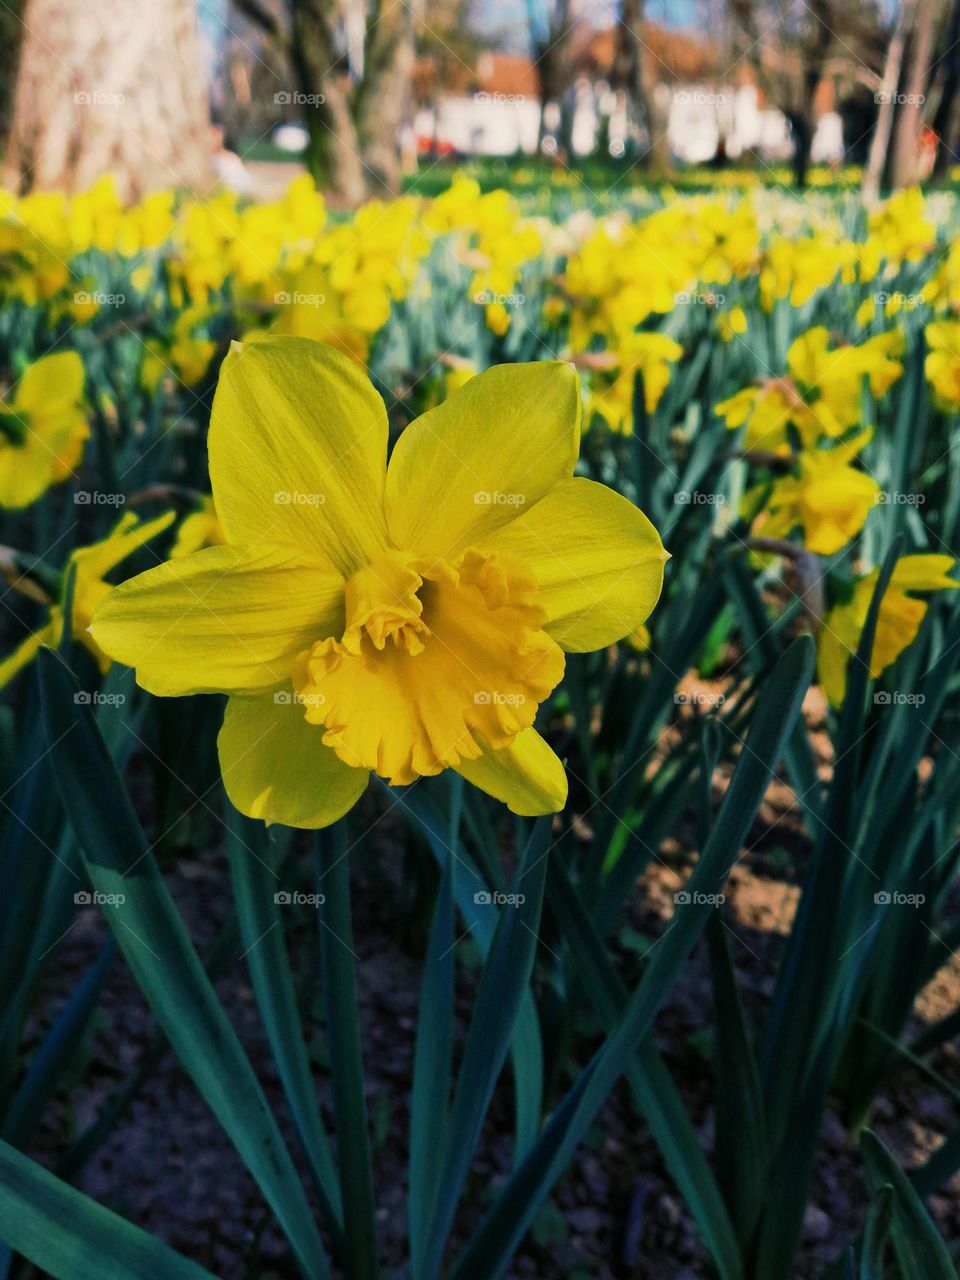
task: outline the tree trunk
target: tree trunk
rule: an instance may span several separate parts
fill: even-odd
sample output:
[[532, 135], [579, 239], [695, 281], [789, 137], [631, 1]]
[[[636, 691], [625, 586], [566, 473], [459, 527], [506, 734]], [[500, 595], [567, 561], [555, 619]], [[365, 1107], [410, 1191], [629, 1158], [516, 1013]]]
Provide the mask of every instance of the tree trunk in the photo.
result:
[[897, 116], [891, 171], [891, 183], [896, 188], [912, 185], [919, 177], [920, 133], [925, 86], [931, 59], [935, 22], [939, 12], [939, 0], [919, 0], [915, 13], [909, 60], [904, 79], [903, 92]]
[[367, 180], [361, 156], [361, 143], [353, 117], [346, 78], [337, 66], [337, 52], [328, 13], [329, 0], [295, 0], [291, 5], [290, 55], [298, 83], [297, 104], [310, 138], [304, 160], [317, 184], [329, 190], [335, 198], [350, 206], [359, 205], [367, 196]]
[[622, 0], [620, 20], [616, 29], [616, 46], [613, 66], [611, 70], [611, 85], [626, 93], [628, 116], [640, 133], [646, 133], [646, 146], [645, 159], [656, 153], [658, 140], [655, 136], [653, 115], [644, 80], [642, 56], [644, 47], [641, 32], [644, 14], [644, 0]]
[[569, 48], [573, 30], [570, 11], [570, 0], [558, 0], [546, 33], [536, 33], [533, 5], [528, 3], [528, 16], [533, 56], [539, 84], [540, 118], [538, 151], [542, 145], [545, 134], [544, 117], [545, 107], [554, 102], [561, 110], [561, 143], [568, 142], [571, 128], [569, 105], [564, 101], [570, 78]]
[[954, 0], [946, 40], [946, 51], [943, 56], [945, 70], [942, 91], [932, 126], [937, 136], [937, 149], [933, 172], [935, 178], [943, 178], [952, 157], [951, 145], [953, 109], [960, 83], [960, 0]]
[[876, 202], [887, 158], [895, 111], [895, 98], [901, 74], [906, 34], [911, 6], [905, 2], [899, 5], [895, 27], [887, 52], [881, 90], [877, 96], [879, 100], [879, 110], [871, 142], [869, 155], [862, 186], [862, 199], [868, 207]]
[[211, 183], [207, 83], [200, 51], [195, 0], [84, 0], [28, 0], [24, 21], [25, 33], [4, 174], [5, 184], [20, 192], [32, 187], [75, 191], [88, 187], [106, 172], [114, 175], [120, 196], [128, 201], [158, 188], [183, 185], [204, 191]]
[[787, 112], [795, 147], [793, 160], [794, 182], [798, 189], [803, 189], [806, 185], [807, 177], [810, 161], [814, 129], [811, 113], [803, 111]]
[[400, 195], [402, 183], [399, 141], [400, 128], [410, 113], [415, 47], [413, 4], [382, 0], [385, 7], [375, 13], [368, 31], [363, 79], [357, 89], [354, 110], [369, 181], [374, 195], [388, 197]]

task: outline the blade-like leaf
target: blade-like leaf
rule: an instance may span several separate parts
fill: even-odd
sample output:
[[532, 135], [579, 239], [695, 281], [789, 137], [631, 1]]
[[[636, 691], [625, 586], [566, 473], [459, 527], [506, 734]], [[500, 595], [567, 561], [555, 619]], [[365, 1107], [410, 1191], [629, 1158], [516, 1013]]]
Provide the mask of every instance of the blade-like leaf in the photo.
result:
[[156, 865], [89, 708], [74, 701], [77, 687], [64, 662], [49, 650], [38, 655], [44, 712], [57, 782], [93, 888], [112, 903], [104, 912], [127, 963], [178, 1057], [237, 1148], [277, 1216], [308, 1276], [328, 1276], [326, 1254], [302, 1185], [256, 1077], [207, 976]]
[[765, 684], [754, 721], [710, 837], [687, 887], [691, 899], [651, 950], [651, 958], [639, 986], [631, 998], [619, 1029], [605, 1041], [553, 1114], [528, 1157], [508, 1181], [453, 1273], [455, 1280], [497, 1280], [535, 1214], [594, 1119], [639, 1042], [644, 1038], [712, 911], [712, 900], [723, 884], [749, 830], [798, 713], [813, 670], [813, 645], [803, 636], [790, 646]]
[[0, 1142], [0, 1239], [56, 1280], [102, 1280], [107, 1275], [117, 1280], [214, 1280], [210, 1272], [181, 1256], [160, 1241], [63, 1182], [5, 1142]]
[[430, 1216], [420, 1280], [438, 1275], [443, 1249], [492, 1094], [506, 1055], [534, 962], [548, 860], [551, 819], [546, 816], [536, 821], [512, 884], [518, 904], [505, 906], [501, 913], [480, 980], [455, 1090], [442, 1163]]

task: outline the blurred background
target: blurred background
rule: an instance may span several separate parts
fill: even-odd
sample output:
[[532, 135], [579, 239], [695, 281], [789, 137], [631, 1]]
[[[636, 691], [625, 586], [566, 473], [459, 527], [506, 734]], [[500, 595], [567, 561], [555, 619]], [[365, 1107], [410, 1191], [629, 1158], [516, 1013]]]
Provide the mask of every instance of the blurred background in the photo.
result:
[[440, 185], [449, 166], [467, 160], [482, 170], [530, 161], [563, 169], [597, 161], [636, 180], [694, 166], [746, 166], [804, 186], [819, 167], [858, 166], [866, 193], [948, 175], [955, 158], [960, 67], [960, 5], [942, 0], [872, 3], [867, 0], [685, 0], [645, 4], [643, 0], [380, 0], [157, 0], [149, 6], [97, 0], [78, 7], [63, 0], [14, 0], [0, 9], [0, 116], [5, 184], [13, 190], [85, 188], [105, 172], [113, 173], [124, 199], [170, 185], [205, 190], [216, 180], [244, 195], [274, 197], [304, 167], [333, 198], [350, 207], [369, 197], [396, 195], [417, 176]]

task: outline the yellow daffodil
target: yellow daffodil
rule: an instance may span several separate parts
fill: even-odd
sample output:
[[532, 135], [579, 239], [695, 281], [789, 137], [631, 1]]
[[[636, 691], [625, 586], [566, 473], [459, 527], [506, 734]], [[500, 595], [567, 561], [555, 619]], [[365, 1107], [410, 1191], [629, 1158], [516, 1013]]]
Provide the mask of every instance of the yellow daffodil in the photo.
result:
[[721, 313], [717, 320], [717, 328], [722, 341], [729, 342], [735, 337], [746, 333], [748, 327], [746, 315], [741, 307], [735, 306], [728, 311]]
[[786, 450], [787, 423], [794, 421], [802, 411], [802, 403], [798, 392], [787, 379], [770, 379], [757, 387], [745, 388], [715, 406], [715, 411], [731, 430], [745, 425], [744, 447], [749, 450], [775, 451]]
[[944, 320], [931, 323], [924, 330], [929, 351], [925, 359], [925, 373], [941, 403], [949, 409], [956, 409], [960, 404], [960, 320]]
[[199, 508], [185, 517], [178, 528], [176, 539], [170, 553], [171, 559], [189, 555], [206, 547], [223, 545], [226, 541], [218, 519], [212, 497], [203, 496]]
[[658, 601], [666, 555], [656, 530], [631, 503], [603, 485], [572, 476], [579, 449], [580, 392], [573, 368], [554, 362], [489, 368], [405, 429], [386, 467], [388, 425], [384, 404], [354, 363], [337, 350], [305, 339], [268, 338], [232, 351], [221, 371], [208, 440], [213, 497], [227, 543], [167, 562], [118, 589], [97, 611], [91, 629], [95, 642], [116, 659], [136, 667], [140, 685], [161, 696], [216, 691], [231, 695], [218, 747], [225, 786], [236, 807], [250, 816], [305, 827], [323, 827], [347, 811], [361, 795], [371, 771], [398, 785], [451, 768], [523, 814], [557, 811], [567, 796], [563, 766], [532, 726], [537, 709], [563, 676], [565, 652], [600, 648], [637, 629]]
[[125, 514], [105, 540], [72, 551], [62, 576], [63, 588], [60, 599], [50, 602], [47, 620], [38, 630], [27, 637], [13, 653], [0, 663], [0, 688], [4, 687], [33, 659], [41, 645], [58, 646], [63, 632], [64, 604], [63, 594], [72, 569], [73, 575], [71, 634], [91, 651], [104, 674], [110, 667], [110, 659], [92, 637], [88, 629], [95, 610], [115, 587], [104, 580], [108, 574], [137, 550], [168, 528], [175, 518], [175, 513], [169, 512], [153, 520], [142, 523], [132, 512]]
[[926, 215], [924, 196], [918, 186], [898, 192], [869, 214], [868, 225], [871, 238], [876, 241], [881, 255], [891, 263], [898, 264], [904, 261], [915, 262], [920, 260], [936, 247], [936, 230], [934, 224]]
[[683, 349], [677, 342], [665, 335], [656, 333], [634, 333], [624, 337], [618, 347], [611, 381], [601, 373], [595, 375], [587, 401], [587, 414], [598, 413], [612, 430], [629, 435], [633, 430], [633, 401], [636, 376], [639, 372], [643, 380], [645, 409], [649, 413], [653, 413], [669, 383], [672, 364], [682, 357]]
[[[956, 589], [960, 583], [949, 575], [956, 567], [956, 560], [951, 555], [923, 553], [904, 556], [898, 560], [880, 606], [870, 664], [870, 677], [877, 678], [907, 649], [916, 637], [928, 607], [927, 602], [907, 593]], [[849, 601], [832, 609], [824, 618], [818, 641], [818, 667], [820, 683], [831, 705], [840, 707], [845, 696], [848, 662], [856, 651], [879, 576], [878, 569], [858, 580]]]
[[780, 478], [774, 482], [759, 529], [765, 537], [785, 537], [798, 527], [802, 530], [804, 547], [817, 554], [830, 555], [839, 550], [861, 530], [880, 493], [880, 486], [872, 477], [850, 466], [851, 461], [870, 439], [872, 432], [867, 430], [849, 442], [826, 449], [802, 450], [796, 458], [796, 474]]
[[82, 360], [76, 352], [64, 352], [42, 357], [28, 368], [0, 408], [0, 507], [23, 508], [33, 502], [51, 486], [64, 480], [80, 460], [89, 431], [83, 404], [85, 374]]
[[896, 357], [902, 352], [903, 338], [896, 330], [877, 335], [861, 344], [831, 347], [829, 331], [818, 325], [795, 339], [787, 353], [787, 377], [770, 379], [757, 388], [746, 388], [714, 407], [732, 429], [746, 424], [745, 445], [748, 449], [778, 450], [788, 443], [788, 425], [795, 426], [804, 445], [812, 448], [822, 436], [837, 438], [859, 422], [863, 379], [867, 379], [874, 396], [882, 396], [902, 374], [903, 365]]

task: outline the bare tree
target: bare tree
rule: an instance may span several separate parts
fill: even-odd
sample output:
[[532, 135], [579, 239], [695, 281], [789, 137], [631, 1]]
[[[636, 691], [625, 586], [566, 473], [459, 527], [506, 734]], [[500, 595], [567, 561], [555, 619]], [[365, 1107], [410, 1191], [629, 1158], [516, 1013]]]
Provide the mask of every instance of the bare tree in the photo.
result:
[[919, 162], [921, 153], [920, 136], [923, 122], [922, 117], [930, 69], [935, 25], [940, 14], [941, 0], [919, 0], [914, 7], [905, 63], [902, 75], [902, 90], [898, 95], [895, 130], [890, 159], [890, 181], [897, 188], [913, 184], [920, 176]]
[[316, 180], [347, 204], [354, 205], [371, 195], [394, 195], [400, 191], [401, 178], [398, 134], [412, 106], [411, 88], [415, 48], [416, 16], [413, 0], [376, 0], [366, 17], [355, 7], [348, 16], [361, 19], [361, 40], [351, 43], [344, 32], [343, 5], [336, 0], [286, 0], [279, 9], [268, 8], [261, 0], [234, 0], [236, 8], [280, 46], [296, 83], [291, 95], [310, 135], [305, 160]]
[[571, 76], [571, 43], [575, 25], [570, 0], [526, 0], [531, 54], [537, 70], [540, 96], [540, 117], [539, 144], [543, 142], [545, 131], [545, 109], [552, 104], [559, 108], [561, 119], [561, 139], [565, 149], [569, 151], [572, 113], [567, 99]]
[[648, 154], [653, 147], [655, 139], [655, 129], [650, 100], [646, 90], [643, 68], [643, 53], [644, 45], [641, 33], [644, 16], [644, 0], [622, 0], [616, 31], [614, 58], [610, 76], [611, 86], [625, 91], [629, 118], [639, 134], [645, 134], [648, 140]]
[[912, 18], [912, 5], [905, 0], [898, 5], [895, 26], [889, 43], [884, 69], [881, 90], [877, 95], [879, 109], [872, 137], [868, 161], [864, 174], [862, 188], [863, 202], [871, 206], [877, 199], [885, 167], [894, 118], [896, 94], [900, 79], [907, 33]]
[[794, 142], [794, 177], [798, 186], [805, 185], [816, 124], [816, 96], [821, 83], [827, 79], [865, 82], [874, 91], [879, 88], [879, 36], [882, 29], [877, 5], [870, 0], [792, 0], [730, 0], [735, 52], [749, 60], [765, 96], [783, 112], [790, 124]]
[[134, 198], [150, 190], [173, 185], [205, 189], [210, 179], [210, 148], [207, 80], [200, 47], [195, 0], [151, 0], [150, 4], [119, 0], [29, 0], [24, 16], [25, 30], [9, 141], [4, 162], [4, 182], [19, 192], [31, 187], [78, 190], [107, 172], [113, 173], [123, 198]]
[[935, 64], [942, 72], [942, 78], [939, 101], [933, 118], [932, 127], [937, 137], [937, 150], [934, 168], [934, 176], [942, 177], [954, 155], [954, 135], [953, 126], [954, 108], [960, 84], [960, 0], [953, 1], [944, 37], [944, 50]]

